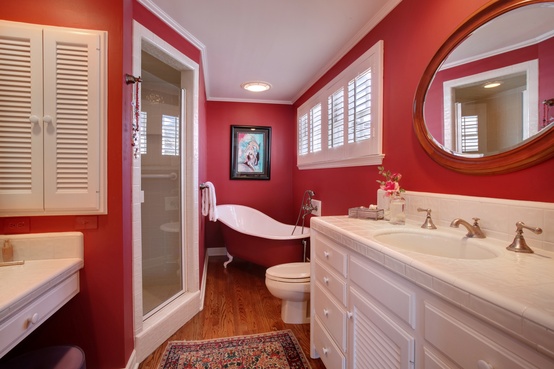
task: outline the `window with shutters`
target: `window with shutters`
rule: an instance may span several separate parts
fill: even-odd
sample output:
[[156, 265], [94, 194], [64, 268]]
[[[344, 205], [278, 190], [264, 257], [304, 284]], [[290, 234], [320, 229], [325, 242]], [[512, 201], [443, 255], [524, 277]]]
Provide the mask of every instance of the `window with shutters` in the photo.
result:
[[369, 165], [381, 165], [383, 156], [382, 149], [382, 77], [383, 41], [380, 41], [370, 49], [300, 107], [297, 112], [298, 135], [297, 164], [300, 169], [324, 168]]
[[169, 156], [179, 156], [179, 117], [174, 116], [162, 115], [162, 155]]
[[106, 206], [106, 155], [105, 145], [106, 123], [106, 32], [33, 25], [15, 22], [0, 21], [0, 113], [0, 181], [0, 215], [91, 214], [104, 213]]

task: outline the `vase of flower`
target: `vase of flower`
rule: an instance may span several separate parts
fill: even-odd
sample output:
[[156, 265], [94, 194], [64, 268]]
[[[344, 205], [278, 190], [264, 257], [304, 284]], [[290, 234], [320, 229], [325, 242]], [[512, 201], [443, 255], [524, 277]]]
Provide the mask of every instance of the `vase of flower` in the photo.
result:
[[376, 180], [380, 184], [380, 188], [385, 191], [386, 199], [385, 197], [384, 212], [384, 220], [390, 221], [393, 224], [405, 224], [406, 215], [405, 210], [406, 201], [400, 194], [405, 191], [402, 187], [401, 189], [399, 182], [402, 177], [401, 173], [392, 173], [384, 169], [384, 167], [378, 166], [379, 174], [383, 176], [385, 180]]
[[406, 204], [406, 200], [398, 193], [395, 194], [390, 197], [389, 210], [390, 208], [389, 217], [389, 223], [396, 225], [404, 225], [406, 218], [405, 208]]

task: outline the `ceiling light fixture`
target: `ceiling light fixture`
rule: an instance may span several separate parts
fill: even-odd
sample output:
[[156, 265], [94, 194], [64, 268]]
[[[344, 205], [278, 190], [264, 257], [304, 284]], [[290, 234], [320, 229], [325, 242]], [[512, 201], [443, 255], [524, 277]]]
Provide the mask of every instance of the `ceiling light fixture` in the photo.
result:
[[490, 82], [485, 84], [483, 87], [488, 89], [489, 88], [494, 88], [499, 86], [503, 83], [502, 82], [496, 81], [494, 82]]
[[269, 90], [271, 86], [269, 83], [261, 81], [252, 81], [250, 82], [246, 82], [242, 84], [241, 85], [242, 88], [248, 91], [255, 92], [261, 92]]

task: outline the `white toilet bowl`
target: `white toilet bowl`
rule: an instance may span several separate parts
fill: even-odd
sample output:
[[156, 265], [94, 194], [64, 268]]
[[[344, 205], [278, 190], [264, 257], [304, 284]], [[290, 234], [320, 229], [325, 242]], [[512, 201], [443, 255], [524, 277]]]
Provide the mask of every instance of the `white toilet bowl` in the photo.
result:
[[299, 262], [297, 263], [290, 263], [277, 265], [267, 269], [265, 282], [268, 289], [272, 295], [282, 300], [281, 316], [283, 321], [288, 324], [302, 324], [309, 323], [310, 319], [310, 310], [309, 306], [310, 296], [310, 263]]

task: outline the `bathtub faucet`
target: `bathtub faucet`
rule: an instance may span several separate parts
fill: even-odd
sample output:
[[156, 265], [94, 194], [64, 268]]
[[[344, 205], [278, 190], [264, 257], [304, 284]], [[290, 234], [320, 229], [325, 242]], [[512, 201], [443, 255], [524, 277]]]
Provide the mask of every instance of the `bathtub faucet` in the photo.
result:
[[310, 190], [306, 190], [305, 193], [306, 196], [307, 194], [307, 198], [305, 204], [303, 205], [303, 209], [305, 213], [305, 215], [310, 214], [313, 210], [317, 210], [317, 208], [313, 205], [312, 200], [314, 195], [315, 195], [314, 191]]

